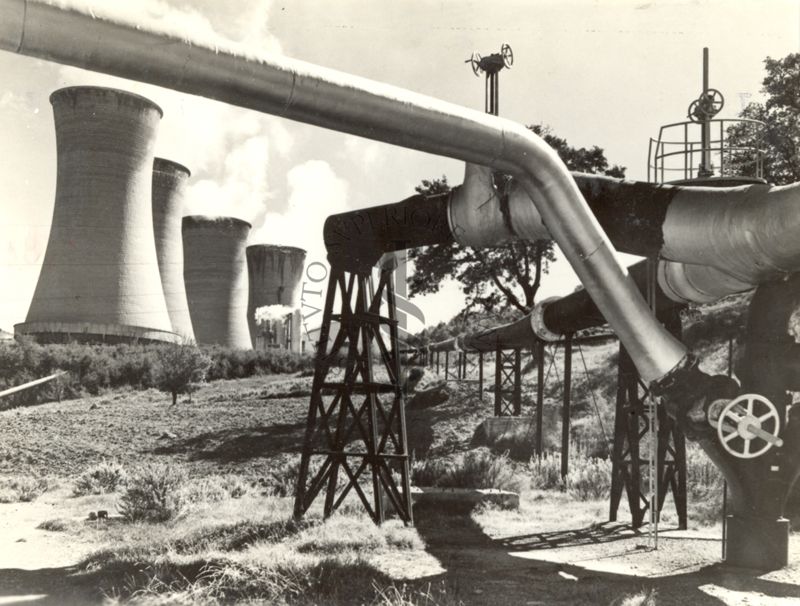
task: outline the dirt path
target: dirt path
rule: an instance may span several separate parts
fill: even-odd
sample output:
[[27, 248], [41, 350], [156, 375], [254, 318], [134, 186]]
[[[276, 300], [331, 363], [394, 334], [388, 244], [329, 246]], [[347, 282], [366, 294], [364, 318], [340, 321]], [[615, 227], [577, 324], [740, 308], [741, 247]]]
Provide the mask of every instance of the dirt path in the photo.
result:
[[94, 588], [91, 578], [77, 573], [76, 565], [98, 545], [78, 540], [73, 534], [48, 531], [37, 528], [44, 521], [60, 519], [85, 519], [88, 511], [108, 507], [108, 497], [70, 498], [68, 486], [46, 493], [33, 502], [23, 503], [0, 504], [0, 604], [32, 602], [39, 604], [87, 604], [100, 603], [102, 598]]
[[444, 584], [466, 604], [506, 605], [582, 605], [611, 604], [625, 596], [655, 590], [659, 606], [749, 605], [800, 604], [800, 534], [792, 537], [792, 567], [767, 575], [727, 568], [720, 564], [720, 541], [700, 533], [669, 531], [662, 533], [658, 551], [646, 549], [647, 538], [621, 525], [607, 524], [568, 531], [534, 533], [522, 536], [492, 539], [469, 517], [445, 519], [438, 517], [428, 520], [421, 516], [416, 524], [428, 545], [428, 550], [447, 572], [428, 579]]

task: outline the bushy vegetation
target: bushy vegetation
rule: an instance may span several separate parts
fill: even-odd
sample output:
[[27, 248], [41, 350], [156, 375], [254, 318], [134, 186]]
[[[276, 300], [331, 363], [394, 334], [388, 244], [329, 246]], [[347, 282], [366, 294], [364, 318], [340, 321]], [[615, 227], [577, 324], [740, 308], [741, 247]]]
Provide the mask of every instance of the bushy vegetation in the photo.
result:
[[561, 458], [559, 453], [546, 453], [539, 457], [532, 458], [529, 465], [531, 487], [542, 490], [555, 490], [566, 491], [574, 498], [582, 501], [606, 498], [609, 494], [611, 481], [612, 467], [611, 460], [590, 456], [583, 449], [575, 449], [570, 453], [567, 477], [562, 479], [561, 470]]
[[[96, 395], [108, 389], [122, 387], [137, 389], [166, 386], [165, 367], [175, 349], [175, 345], [94, 345], [77, 343], [40, 345], [30, 341], [0, 343], [0, 389], [14, 386], [62, 371], [67, 371], [63, 377], [45, 385], [15, 394], [3, 400], [1, 404], [5, 407], [28, 404], [62, 397], [72, 398], [87, 394]], [[287, 352], [242, 350], [214, 346], [200, 348], [202, 360], [210, 359], [206, 374], [206, 380], [233, 379], [262, 374], [289, 373], [313, 368], [312, 357]], [[199, 377], [190, 373], [188, 384]]]
[[190, 392], [196, 389], [197, 385], [205, 381], [208, 370], [211, 364], [211, 358], [200, 350], [196, 345], [187, 343], [176, 343], [162, 346], [155, 350], [155, 384], [161, 390], [171, 394], [173, 407], [177, 402], [178, 394]]
[[532, 458], [529, 465], [531, 487], [542, 490], [563, 490], [565, 486], [561, 473], [561, 461], [560, 454], [555, 452], [547, 452]]
[[0, 479], [0, 503], [31, 502], [50, 488], [50, 483], [47, 478], [31, 476], [14, 476]]
[[114, 462], [108, 462], [104, 461], [83, 472], [75, 482], [73, 488], [73, 492], [74, 496], [94, 495], [106, 493], [113, 493], [122, 487], [127, 482], [127, 473], [121, 464]]
[[566, 487], [568, 492], [572, 497], [582, 501], [608, 498], [610, 491], [612, 468], [612, 462], [608, 459], [592, 457], [580, 457], [570, 467], [566, 480]]
[[126, 488], [120, 500], [119, 509], [122, 516], [128, 521], [162, 522], [175, 518], [185, 511], [186, 503], [186, 495], [183, 489], [187, 478], [185, 472], [177, 467], [163, 464], [148, 464], [138, 469], [129, 477]]
[[313, 356], [306, 354], [297, 354], [285, 351], [275, 350], [270, 351], [233, 349], [219, 346], [203, 347], [204, 352], [211, 358], [211, 365], [207, 374], [207, 381], [235, 379], [264, 374], [285, 374], [313, 370]]
[[687, 466], [687, 495], [692, 518], [703, 524], [712, 524], [721, 520], [722, 506], [724, 478], [718, 468], [710, 460], [702, 449], [694, 444], [687, 444], [686, 462]]
[[484, 489], [491, 488], [515, 491], [520, 489], [522, 479], [507, 455], [497, 455], [485, 449], [477, 449], [453, 460], [437, 459], [428, 459], [412, 463], [412, 482], [418, 486], [450, 488], [463, 488]]

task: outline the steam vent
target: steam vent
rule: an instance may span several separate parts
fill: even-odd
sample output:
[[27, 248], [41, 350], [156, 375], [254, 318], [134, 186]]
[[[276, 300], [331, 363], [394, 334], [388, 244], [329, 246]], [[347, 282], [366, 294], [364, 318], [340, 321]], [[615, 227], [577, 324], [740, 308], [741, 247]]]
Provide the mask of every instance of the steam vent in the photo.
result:
[[155, 158], [153, 166], [152, 181], [152, 201], [153, 227], [160, 274], [168, 312], [173, 331], [187, 341], [194, 341], [194, 333], [188, 306], [183, 273], [184, 260], [182, 234], [182, 212], [185, 189], [190, 173], [186, 167], [166, 159]]
[[228, 217], [187, 216], [183, 218], [184, 278], [192, 323], [196, 340], [201, 344], [217, 344], [233, 348], [250, 349], [252, 344], [247, 323], [248, 289], [246, 251], [246, 242], [251, 226], [248, 222]]
[[86, 340], [91, 341], [175, 341], [160, 278], [154, 240], [151, 204], [153, 153], [156, 130], [163, 111], [144, 97], [113, 89], [94, 87], [72, 87], [55, 91], [50, 98], [54, 113], [57, 149], [57, 182], [52, 224], [43, 265], [25, 323], [14, 326], [17, 333], [31, 335], [40, 341]]
[[305, 250], [295, 247], [261, 244], [250, 246], [246, 248], [249, 283], [249, 292], [247, 312], [247, 319], [252, 342], [255, 344], [257, 330], [255, 318], [255, 311], [263, 306], [281, 305], [295, 308], [298, 304], [306, 254]]

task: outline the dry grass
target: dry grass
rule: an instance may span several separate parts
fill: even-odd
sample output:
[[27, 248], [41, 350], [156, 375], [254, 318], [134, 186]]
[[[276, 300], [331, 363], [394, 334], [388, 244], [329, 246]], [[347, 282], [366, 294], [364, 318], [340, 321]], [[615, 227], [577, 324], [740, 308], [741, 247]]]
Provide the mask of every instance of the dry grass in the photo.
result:
[[28, 502], [32, 501], [45, 492], [51, 487], [52, 483], [50, 479], [46, 477], [38, 477], [34, 475], [18, 475], [2, 478], [0, 478], [0, 503]]
[[526, 482], [520, 466], [516, 465], [505, 455], [497, 455], [485, 449], [481, 448], [451, 459], [430, 459], [415, 462], [412, 466], [412, 483], [418, 486], [450, 488], [496, 489], [518, 491]]
[[390, 522], [378, 528], [364, 515], [338, 514], [324, 522], [317, 517], [299, 523], [291, 520], [289, 499], [244, 497], [237, 500], [231, 499], [173, 521], [160, 524], [109, 525], [105, 541], [114, 546], [97, 552], [83, 563], [83, 568], [97, 575], [106, 594], [116, 596], [117, 601], [135, 603], [208, 603], [250, 601], [339, 604], [366, 603], [392, 595], [391, 582], [377, 567], [374, 560], [377, 556], [399, 552], [423, 552], [424, 544], [414, 529]]

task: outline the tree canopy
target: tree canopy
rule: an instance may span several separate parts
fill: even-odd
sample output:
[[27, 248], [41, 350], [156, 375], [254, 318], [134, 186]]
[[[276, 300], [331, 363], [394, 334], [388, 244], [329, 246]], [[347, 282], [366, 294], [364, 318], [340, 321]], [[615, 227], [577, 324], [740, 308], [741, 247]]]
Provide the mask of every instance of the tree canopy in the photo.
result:
[[[734, 147], [759, 146], [764, 150], [763, 177], [772, 184], [781, 185], [800, 181], [800, 53], [793, 53], [782, 59], [765, 58], [766, 76], [762, 83], [762, 91], [766, 97], [765, 103], [752, 102], [740, 112], [740, 117], [763, 121], [766, 125], [763, 138], [759, 139], [755, 130], [745, 124], [732, 125], [728, 130], [728, 143]], [[745, 176], [754, 176], [754, 166], [745, 152], [733, 153], [732, 169]]]
[[[496, 312], [512, 309], [520, 313], [527, 313], [533, 308], [543, 275], [547, 274], [551, 263], [555, 260], [553, 241], [543, 240], [531, 243], [517, 242], [498, 247], [482, 248], [463, 247], [455, 243], [435, 245], [409, 251], [409, 259], [414, 260], [415, 270], [409, 281], [409, 291], [412, 296], [437, 292], [447, 277], [459, 281], [466, 296], [466, 307], [462, 315], [465, 319], [471, 311]], [[546, 126], [539, 124], [528, 127], [554, 148], [570, 170], [589, 173], [597, 173], [615, 177], [624, 177], [625, 168], [617, 165], [610, 166], [602, 148], [595, 146], [588, 149], [571, 147], [565, 139], [558, 137]], [[446, 193], [451, 189], [445, 176], [439, 179], [425, 180], [415, 188], [417, 192], [426, 195]], [[496, 175], [496, 181], [504, 179], [503, 175]]]

